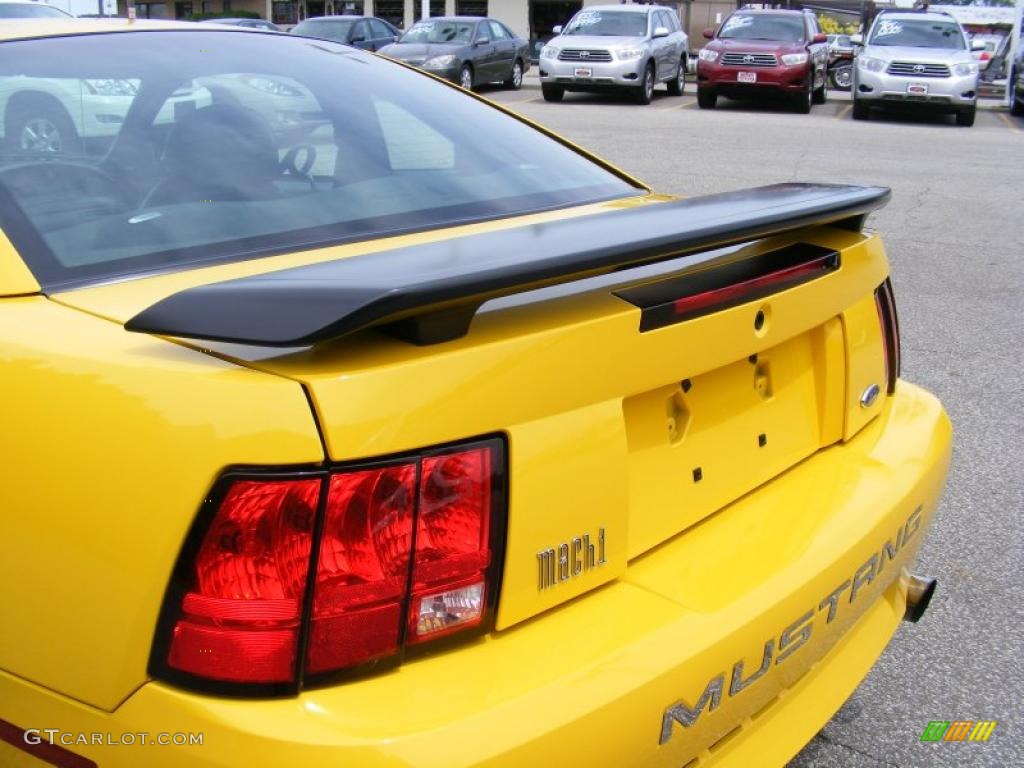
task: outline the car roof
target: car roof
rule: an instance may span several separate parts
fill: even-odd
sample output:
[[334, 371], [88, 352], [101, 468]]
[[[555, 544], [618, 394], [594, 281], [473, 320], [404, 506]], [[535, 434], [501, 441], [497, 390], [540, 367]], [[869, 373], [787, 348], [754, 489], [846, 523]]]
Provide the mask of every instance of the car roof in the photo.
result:
[[137, 20], [133, 21], [122, 18], [91, 18], [85, 19], [72, 17], [62, 18], [5, 19], [0, 25], [0, 41], [73, 35], [116, 32], [125, 33], [148, 31], [200, 31], [207, 34], [213, 33], [228, 34], [266, 34], [257, 30], [237, 27], [232, 25], [223, 25], [219, 28], [213, 24], [200, 26], [194, 22]]

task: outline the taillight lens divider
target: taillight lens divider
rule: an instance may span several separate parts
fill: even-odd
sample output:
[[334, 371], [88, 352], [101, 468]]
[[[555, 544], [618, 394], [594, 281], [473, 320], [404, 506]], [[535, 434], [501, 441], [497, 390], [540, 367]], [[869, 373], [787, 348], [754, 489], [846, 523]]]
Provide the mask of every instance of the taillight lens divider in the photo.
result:
[[294, 676], [296, 691], [304, 686], [305, 676], [307, 646], [311, 629], [313, 606], [321, 540], [325, 523], [330, 481], [330, 471], [325, 471], [321, 480], [320, 490], [314, 523], [309, 564], [307, 570], [296, 652], [296, 668]]

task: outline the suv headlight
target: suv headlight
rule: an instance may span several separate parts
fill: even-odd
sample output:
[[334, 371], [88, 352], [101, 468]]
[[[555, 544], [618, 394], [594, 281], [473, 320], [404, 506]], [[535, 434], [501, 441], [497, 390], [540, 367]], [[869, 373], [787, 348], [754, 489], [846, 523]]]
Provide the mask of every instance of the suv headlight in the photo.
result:
[[625, 61], [637, 59], [644, 55], [644, 49], [640, 48], [628, 48], [624, 49], [620, 49], [616, 51], [616, 58], [620, 60]]
[[441, 69], [449, 67], [456, 63], [457, 59], [455, 55], [450, 54], [448, 55], [437, 56], [426, 60], [423, 64], [423, 68], [428, 69]]
[[802, 52], [798, 53], [783, 54], [781, 57], [783, 64], [790, 66], [804, 64], [808, 61], [808, 53]]
[[864, 69], [871, 72], [880, 72], [885, 68], [886, 64], [885, 60], [865, 56], [861, 56], [857, 58], [859, 66]]
[[962, 63], [956, 64], [953, 68], [953, 72], [958, 76], [965, 76], [978, 73], [979, 69], [978, 64], [974, 62]]
[[699, 51], [698, 55], [699, 59], [705, 61], [709, 62], [713, 62], [717, 60], [720, 52], [704, 48]]
[[545, 45], [541, 51], [541, 57], [546, 58], [551, 58], [553, 59], [558, 57], [560, 50], [555, 46], [549, 45]]

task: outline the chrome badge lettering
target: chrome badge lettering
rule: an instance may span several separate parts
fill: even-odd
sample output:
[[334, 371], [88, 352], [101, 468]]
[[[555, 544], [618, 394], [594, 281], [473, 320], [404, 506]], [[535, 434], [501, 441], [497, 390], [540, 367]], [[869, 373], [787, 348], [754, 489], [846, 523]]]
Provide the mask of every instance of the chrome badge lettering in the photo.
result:
[[538, 552], [536, 556], [538, 569], [538, 590], [543, 591], [600, 566], [606, 564], [605, 528], [599, 528], [595, 541], [588, 532], [569, 541]]
[[[717, 710], [724, 696], [734, 697], [755, 684], [775, 665], [782, 664], [810, 640], [816, 616], [825, 615], [825, 625], [833, 622], [843, 603], [853, 604], [859, 596], [880, 575], [887, 561], [893, 562], [920, 527], [922, 508], [917, 507], [898, 530], [894, 540], [886, 540], [880, 550], [858, 567], [851, 577], [846, 579], [819, 602], [816, 609], [809, 609], [778, 634], [762, 642], [761, 664], [758, 669], [748, 673], [743, 658], [734, 663], [730, 672], [722, 671], [710, 678], [693, 706], [681, 698], [665, 709], [660, 729], [659, 746], [672, 739], [676, 724], [686, 729], [693, 727], [703, 713]], [[850, 595], [844, 601], [840, 599], [848, 590]]]

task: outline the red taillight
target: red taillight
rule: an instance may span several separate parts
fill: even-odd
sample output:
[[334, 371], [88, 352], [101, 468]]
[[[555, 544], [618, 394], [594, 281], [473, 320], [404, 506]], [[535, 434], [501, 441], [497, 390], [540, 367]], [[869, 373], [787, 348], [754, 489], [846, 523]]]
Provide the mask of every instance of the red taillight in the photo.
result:
[[682, 275], [615, 291], [616, 295], [641, 308], [640, 331], [649, 331], [757, 300], [827, 275], [839, 269], [841, 255], [833, 250], [807, 243], [797, 243], [779, 249], [736, 260], [725, 260], [719, 264], [704, 265]]
[[898, 320], [894, 296], [889, 278], [875, 290], [875, 299], [882, 335], [887, 385], [887, 393], [891, 395], [895, 392], [896, 382], [900, 374], [901, 362], [900, 339]]
[[415, 500], [416, 463], [411, 463], [377, 469], [332, 475], [314, 589], [314, 600], [306, 671], [312, 674], [352, 666], [395, 653], [399, 645], [400, 619], [408, 578]]
[[302, 477], [263, 479], [256, 476], [224, 481], [210, 503], [213, 518], [183, 554], [166, 601], [153, 658], [154, 674], [194, 687], [210, 688], [203, 681], [217, 681], [222, 692], [294, 691], [304, 676], [319, 676], [399, 657], [404, 645], [418, 644], [457, 632], [483, 631], [497, 597], [497, 532], [502, 531], [504, 454], [501, 440], [491, 439], [463, 446], [364, 467], [302, 473]]
[[808, 262], [780, 269], [734, 284], [685, 296], [677, 299], [673, 303], [673, 311], [681, 320], [698, 316], [710, 310], [722, 308], [744, 302], [790, 287], [797, 285], [825, 274], [833, 268], [833, 254], [827, 254], [812, 259]]
[[320, 485], [320, 479], [266, 481], [244, 480], [231, 483], [207, 530], [193, 564], [190, 587], [182, 598], [179, 617], [174, 626], [166, 664], [171, 668], [205, 678], [233, 682], [280, 683], [294, 678], [301, 616]]
[[486, 571], [492, 560], [489, 533], [491, 514], [491, 454], [485, 447], [450, 454], [424, 458], [422, 465], [411, 598], [406, 642], [413, 644], [479, 624], [483, 618], [487, 586]]

